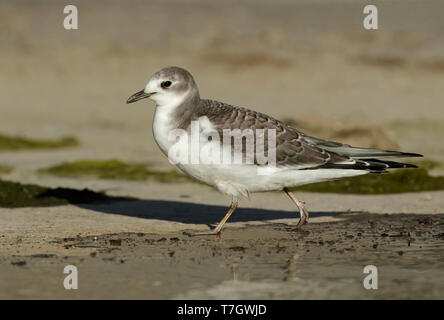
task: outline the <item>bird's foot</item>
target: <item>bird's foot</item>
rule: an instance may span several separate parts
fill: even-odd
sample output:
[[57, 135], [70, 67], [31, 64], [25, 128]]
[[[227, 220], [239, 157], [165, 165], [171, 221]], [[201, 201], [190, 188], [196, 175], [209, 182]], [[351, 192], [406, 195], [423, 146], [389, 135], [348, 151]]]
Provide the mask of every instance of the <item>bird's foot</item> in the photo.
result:
[[304, 225], [308, 223], [309, 218], [309, 214], [306, 208], [305, 207], [303, 202], [301, 202], [301, 204], [299, 208], [300, 210], [300, 214], [301, 216], [299, 221], [297, 225], [298, 227]]
[[305, 203], [301, 201], [299, 201], [289, 189], [285, 187], [283, 190], [290, 198], [296, 205], [298, 207], [300, 214], [300, 219], [296, 227], [290, 230], [293, 231], [302, 231], [301, 226], [307, 223], [309, 219], [309, 214], [306, 208], [305, 207]]
[[297, 225], [293, 228], [288, 231], [295, 232], [305, 232], [302, 228], [302, 226], [308, 223], [309, 218], [309, 214], [306, 208], [305, 207], [303, 202], [298, 201], [298, 204], [297, 202], [300, 212], [300, 219]]

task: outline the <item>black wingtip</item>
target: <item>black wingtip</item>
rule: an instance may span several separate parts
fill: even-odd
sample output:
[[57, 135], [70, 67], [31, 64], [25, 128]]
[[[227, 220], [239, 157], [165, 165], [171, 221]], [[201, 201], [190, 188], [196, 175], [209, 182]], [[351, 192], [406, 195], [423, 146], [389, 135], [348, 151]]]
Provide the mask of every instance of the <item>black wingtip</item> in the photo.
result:
[[414, 153], [407, 153], [401, 152], [403, 153], [400, 153], [399, 157], [423, 157], [423, 155], [422, 154]]
[[404, 163], [392, 161], [376, 159], [367, 159], [362, 161], [364, 161], [370, 162], [369, 163], [374, 165], [376, 163], [381, 164], [386, 166], [386, 168], [418, 168], [418, 166], [414, 164], [408, 163]]
[[418, 166], [414, 164], [406, 163], [377, 159], [359, 159], [354, 163], [350, 164], [338, 163], [327, 163], [319, 168], [343, 169], [367, 170], [373, 173], [380, 173], [387, 172], [387, 169], [404, 168], [418, 168]]

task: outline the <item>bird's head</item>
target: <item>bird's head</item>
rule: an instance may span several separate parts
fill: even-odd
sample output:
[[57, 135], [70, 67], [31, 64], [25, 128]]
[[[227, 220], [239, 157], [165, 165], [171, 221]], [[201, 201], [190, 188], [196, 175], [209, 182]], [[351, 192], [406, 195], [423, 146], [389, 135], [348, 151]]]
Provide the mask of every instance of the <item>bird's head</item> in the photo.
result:
[[142, 99], [149, 98], [156, 102], [156, 106], [179, 104], [189, 97], [199, 97], [198, 89], [193, 77], [187, 70], [177, 67], [166, 67], [153, 74], [150, 78], [144, 89], [130, 96], [127, 101], [128, 104], [138, 101]]

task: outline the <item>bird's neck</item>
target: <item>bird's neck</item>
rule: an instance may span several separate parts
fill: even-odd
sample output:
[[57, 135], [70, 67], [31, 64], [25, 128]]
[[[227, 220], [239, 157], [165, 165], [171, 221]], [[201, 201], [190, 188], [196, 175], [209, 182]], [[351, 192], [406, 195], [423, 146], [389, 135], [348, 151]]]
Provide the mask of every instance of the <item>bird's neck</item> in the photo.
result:
[[156, 101], [156, 110], [154, 120], [155, 122], [157, 117], [161, 117], [164, 120], [170, 122], [165, 124], [169, 129], [182, 128], [184, 121], [191, 117], [195, 109], [199, 106], [200, 100], [200, 96], [198, 90], [190, 90], [186, 95], [164, 101]]
[[168, 138], [169, 134], [176, 129], [187, 129], [190, 125], [194, 110], [197, 108], [200, 102], [200, 97], [197, 91], [197, 94], [189, 94], [181, 99], [170, 99], [169, 103], [168, 101], [156, 102], [156, 108], [153, 121], [153, 131], [154, 137], [161, 150], [166, 154], [172, 142]]

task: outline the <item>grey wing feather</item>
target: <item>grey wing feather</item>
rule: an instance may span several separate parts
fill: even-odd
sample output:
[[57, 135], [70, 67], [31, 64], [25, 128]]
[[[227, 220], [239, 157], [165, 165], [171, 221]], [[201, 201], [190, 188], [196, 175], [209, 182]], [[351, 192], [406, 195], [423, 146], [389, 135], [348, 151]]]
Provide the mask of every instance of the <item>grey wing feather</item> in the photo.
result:
[[377, 157], [422, 157], [422, 154], [412, 153], [408, 153], [396, 151], [375, 149], [371, 148], [366, 148], [354, 147], [347, 144], [324, 140], [306, 135], [303, 135], [305, 140], [319, 147], [329, 151], [337, 153], [341, 155], [348, 156], [352, 158], [367, 159], [371, 159]]
[[[238, 129], [243, 130], [248, 129], [252, 129], [256, 139], [256, 129], [263, 129], [267, 138], [267, 130], [272, 129], [276, 130], [276, 165], [282, 167], [290, 167], [298, 169], [306, 169], [319, 167], [328, 163], [340, 163], [355, 164], [356, 161], [347, 156], [340, 155], [315, 145], [306, 140], [301, 132], [267, 115], [244, 108], [230, 105], [216, 101], [202, 99], [198, 116], [207, 116], [217, 131], [222, 134], [224, 129]], [[264, 142], [266, 151], [268, 151], [268, 141], [265, 137]], [[245, 152], [245, 147], [242, 151]]]
[[[324, 168], [345, 169], [366, 170], [374, 172], [382, 172], [389, 168], [395, 168], [416, 167], [413, 165], [376, 159], [376, 157], [421, 157], [421, 154], [354, 147], [349, 145], [308, 136], [294, 128], [283, 123], [267, 115], [251, 110], [211, 100], [201, 100], [198, 112], [198, 116], [207, 116], [220, 134], [226, 129], [253, 129], [256, 135], [256, 129], [272, 129], [276, 130], [276, 166], [298, 169], [307, 169]], [[265, 139], [265, 150], [268, 150], [267, 139]]]

